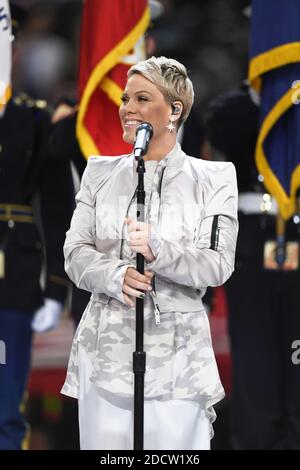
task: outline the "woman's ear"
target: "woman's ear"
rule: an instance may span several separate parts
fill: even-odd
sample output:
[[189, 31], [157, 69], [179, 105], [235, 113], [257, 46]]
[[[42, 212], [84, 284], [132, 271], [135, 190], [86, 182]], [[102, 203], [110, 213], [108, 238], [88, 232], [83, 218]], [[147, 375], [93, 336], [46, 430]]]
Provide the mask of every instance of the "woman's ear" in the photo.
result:
[[176, 121], [180, 118], [183, 110], [183, 106], [181, 102], [179, 101], [175, 101], [171, 103], [172, 111], [172, 115], [176, 116], [177, 117], [173, 120]]

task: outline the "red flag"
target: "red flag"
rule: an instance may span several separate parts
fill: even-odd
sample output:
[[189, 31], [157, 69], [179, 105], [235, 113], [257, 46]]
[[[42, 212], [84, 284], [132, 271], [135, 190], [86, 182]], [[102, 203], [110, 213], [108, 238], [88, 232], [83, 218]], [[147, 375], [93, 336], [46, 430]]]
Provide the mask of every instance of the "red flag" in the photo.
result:
[[77, 122], [77, 135], [83, 155], [87, 158], [91, 155], [118, 155], [132, 151], [132, 146], [123, 142], [121, 125], [119, 120], [118, 109], [121, 103], [121, 96], [126, 82], [127, 72], [130, 66], [140, 60], [144, 59], [143, 36], [150, 22], [150, 13], [147, 0], [85, 0], [83, 14], [81, 30], [80, 64], [79, 73], [79, 85], [80, 101]]

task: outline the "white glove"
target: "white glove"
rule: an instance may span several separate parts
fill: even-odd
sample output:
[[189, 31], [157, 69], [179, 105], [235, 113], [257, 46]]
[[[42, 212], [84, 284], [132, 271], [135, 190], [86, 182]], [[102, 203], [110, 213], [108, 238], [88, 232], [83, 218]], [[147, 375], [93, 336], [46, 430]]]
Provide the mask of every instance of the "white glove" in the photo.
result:
[[63, 304], [55, 300], [49, 298], [45, 298], [44, 305], [39, 308], [34, 314], [31, 326], [34, 331], [39, 333], [48, 331], [54, 329], [57, 325], [59, 321], [63, 308]]

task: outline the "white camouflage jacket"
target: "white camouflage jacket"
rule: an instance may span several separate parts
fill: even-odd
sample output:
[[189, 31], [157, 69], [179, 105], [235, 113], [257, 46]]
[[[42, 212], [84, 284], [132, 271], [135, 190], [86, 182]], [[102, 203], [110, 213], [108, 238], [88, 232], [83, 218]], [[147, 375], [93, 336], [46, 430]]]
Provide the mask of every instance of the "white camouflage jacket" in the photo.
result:
[[[151, 231], [150, 245], [156, 259], [146, 267], [155, 273], [155, 287], [157, 302], [161, 311], [197, 311], [201, 305], [201, 299], [207, 287], [222, 285], [230, 276], [234, 268], [235, 249], [238, 229], [237, 214], [237, 188], [235, 170], [232, 163], [206, 161], [187, 156], [181, 149], [178, 143], [168, 156], [169, 158], [160, 183], [160, 204], [158, 221]], [[129, 204], [135, 193], [137, 181], [136, 168], [133, 155], [115, 157], [90, 157], [82, 179], [81, 188], [76, 198], [77, 202], [70, 229], [67, 233], [64, 249], [66, 271], [73, 282], [80, 288], [92, 292], [92, 300], [113, 298], [125, 304], [122, 292], [123, 281], [126, 270], [130, 265], [127, 261], [120, 259], [123, 226]]]

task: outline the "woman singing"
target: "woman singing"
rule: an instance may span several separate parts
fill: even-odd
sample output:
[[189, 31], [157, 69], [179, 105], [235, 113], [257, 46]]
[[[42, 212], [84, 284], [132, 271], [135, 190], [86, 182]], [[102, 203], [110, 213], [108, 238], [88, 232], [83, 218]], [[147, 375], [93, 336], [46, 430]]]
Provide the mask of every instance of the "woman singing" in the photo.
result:
[[[136, 192], [137, 182], [136, 163], [133, 154], [116, 157], [98, 156], [89, 158], [77, 199], [77, 204], [65, 244], [65, 267], [70, 278], [80, 288], [91, 292], [91, 298], [77, 330], [73, 343], [66, 380], [61, 392], [78, 399], [81, 449], [133, 449], [133, 385], [132, 354], [135, 347], [135, 298], [144, 298], [146, 370], [145, 377], [145, 449], [210, 449], [211, 424], [215, 417], [213, 405], [224, 397], [212, 347], [208, 319], [201, 300], [207, 287], [222, 285], [233, 272], [237, 229], [237, 186], [234, 166], [230, 163], [206, 161], [187, 156], [176, 142], [177, 129], [188, 117], [194, 98], [193, 86], [183, 65], [172, 59], [152, 57], [131, 67], [120, 107], [120, 116], [125, 142], [134, 143], [137, 126], [144, 122], [152, 124], [153, 134], [145, 159], [145, 223], [136, 222]], [[145, 256], [145, 275], [135, 269], [137, 252]]]

